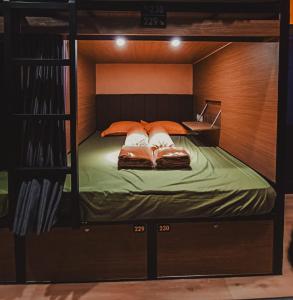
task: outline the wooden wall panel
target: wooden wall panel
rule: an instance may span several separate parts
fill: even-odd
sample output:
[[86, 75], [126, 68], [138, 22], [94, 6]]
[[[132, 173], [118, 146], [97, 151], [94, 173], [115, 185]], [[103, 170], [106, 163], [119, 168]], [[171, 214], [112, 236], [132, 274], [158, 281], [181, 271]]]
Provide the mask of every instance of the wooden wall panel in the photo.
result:
[[96, 112], [95, 89], [95, 64], [81, 53], [79, 53], [78, 58], [78, 142], [80, 143], [96, 130]]
[[[95, 69], [96, 67], [94, 62], [88, 57], [83, 54], [79, 51], [78, 54], [77, 79], [78, 95], [78, 118], [77, 139], [78, 143], [80, 143], [96, 130], [96, 109], [95, 92], [96, 86], [95, 79]], [[70, 77], [69, 68], [66, 69], [65, 91], [66, 113], [69, 114], [70, 112]], [[68, 153], [70, 150], [70, 122], [66, 122], [66, 147]]]
[[193, 95], [96, 95], [97, 105], [97, 129], [102, 130], [109, 126], [112, 122], [124, 120], [129, 120], [138, 121], [143, 120], [147, 121], [166, 120], [172, 120], [177, 122], [181, 122], [187, 120], [191, 120], [193, 116]]
[[221, 121], [222, 125], [220, 137], [220, 146], [271, 180], [275, 180], [276, 166], [276, 134], [278, 87], [278, 43], [233, 43], [215, 54], [202, 61], [194, 66], [195, 78], [195, 92], [196, 106], [199, 112], [202, 109], [204, 101], [208, 99], [219, 100], [222, 102], [222, 117]]
[[96, 64], [96, 93], [99, 94], [193, 94], [193, 75], [192, 64]]

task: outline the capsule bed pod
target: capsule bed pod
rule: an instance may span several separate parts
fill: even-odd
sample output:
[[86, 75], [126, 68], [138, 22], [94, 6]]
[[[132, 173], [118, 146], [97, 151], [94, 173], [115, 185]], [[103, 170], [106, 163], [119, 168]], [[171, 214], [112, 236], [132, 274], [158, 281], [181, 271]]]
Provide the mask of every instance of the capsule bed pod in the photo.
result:
[[[52, 216], [53, 229], [37, 236], [33, 224], [26, 236], [16, 236], [17, 282], [85, 282], [103, 280], [119, 280], [281, 274], [284, 206], [283, 162], [284, 122], [287, 80], [287, 50], [288, 18], [287, 1], [237, 1], [229, 3], [218, 1], [187, 1], [183, 3], [172, 1], [159, 3], [83, 1], [82, 3], [32, 4], [22, 11], [26, 19], [21, 32], [9, 33], [12, 40], [18, 33], [22, 39], [31, 38], [51, 28], [53, 34], [63, 38], [62, 51], [62, 64], [70, 67], [62, 73], [62, 89], [66, 115], [62, 135], [67, 142], [68, 164], [61, 169], [64, 174], [68, 173], [56, 215]], [[127, 132], [107, 134], [117, 125], [124, 126], [126, 121], [149, 132], [158, 121], [168, 132], [175, 146], [184, 148], [190, 156], [190, 168], [182, 170], [147, 170], [117, 169], [119, 153], [124, 144]], [[21, 172], [27, 172], [28, 176], [39, 170], [34, 165], [34, 170], [22, 170], [17, 173], [18, 182], [22, 182]], [[17, 207], [18, 195], [12, 195], [9, 203]], [[32, 61], [18, 58], [18, 65], [29, 65]], [[171, 124], [182, 131], [174, 133], [166, 124]], [[51, 7], [52, 13], [48, 16], [42, 9]], [[54, 6], [65, 11], [54, 13]], [[58, 66], [54, 59], [46, 63]], [[20, 7], [12, 3], [12, 11]], [[41, 21], [41, 13], [47, 16]], [[65, 29], [69, 25], [69, 36]], [[46, 174], [52, 170], [44, 169]]]

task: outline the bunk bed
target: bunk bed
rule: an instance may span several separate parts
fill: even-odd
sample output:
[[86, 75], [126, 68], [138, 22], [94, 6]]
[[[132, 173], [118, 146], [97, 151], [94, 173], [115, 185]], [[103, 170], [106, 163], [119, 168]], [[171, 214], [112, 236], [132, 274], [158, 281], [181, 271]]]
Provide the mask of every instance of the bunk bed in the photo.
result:
[[[62, 282], [169, 278], [274, 274], [282, 274], [284, 199], [284, 148], [287, 76], [288, 1], [234, 1], [224, 2], [210, 1], [163, 2], [163, 9], [170, 13], [170, 25], [165, 28], [140, 27], [140, 11], [148, 17], [154, 17], [150, 8], [138, 1], [128, 2], [76, 1], [27, 3], [14, 1], [2, 4], [6, 26], [5, 30], [6, 96], [13, 100], [12, 81], [15, 75], [10, 65], [48, 64], [55, 66], [70, 66], [70, 112], [57, 115], [35, 115], [16, 114], [13, 118], [42, 120], [48, 118], [69, 122], [70, 138], [70, 165], [56, 168], [22, 167], [15, 165], [14, 150], [10, 156], [9, 182], [8, 187], [0, 185], [0, 198], [10, 201], [2, 200], [3, 216], [7, 214], [0, 233], [8, 246], [0, 251], [0, 261], [6, 261], [6, 269], [0, 271], [0, 281], [25, 282]], [[169, 40], [173, 34], [187, 41], [261, 42], [272, 42], [279, 45], [279, 76], [277, 82], [278, 99], [275, 114], [277, 130], [275, 172], [255, 164], [250, 167], [218, 147], [205, 147], [192, 137], [174, 136], [176, 143], [184, 146], [194, 153], [193, 161], [200, 157], [201, 163], [212, 162], [210, 166], [219, 181], [214, 181], [212, 190], [210, 184], [194, 185], [196, 180], [205, 182], [206, 178], [198, 178], [186, 183], [183, 189], [188, 201], [183, 205], [175, 187], [174, 193], [176, 201], [170, 201], [170, 177], [162, 179], [162, 171], [150, 171], [120, 172], [121, 177], [112, 178], [117, 151], [123, 142], [123, 137], [100, 138], [96, 133], [81, 144], [78, 150], [77, 125], [78, 102], [77, 81], [76, 40], [112, 40], [118, 35], [126, 36], [130, 40]], [[9, 233], [17, 204], [16, 183], [23, 173], [29, 176], [36, 174], [55, 176], [69, 174], [58, 214], [58, 221], [50, 232], [39, 235], [32, 233], [25, 236], [14, 236]], [[13, 40], [18, 33], [11, 30], [24, 16], [46, 14], [45, 9], [50, 9], [49, 18], [55, 18], [54, 34], [60, 34], [69, 40], [69, 58], [50, 59], [13, 57]], [[123, 119], [121, 115], [106, 116], [110, 113], [106, 96], [103, 108], [96, 112], [102, 114], [108, 123]], [[207, 206], [192, 206], [191, 196], [195, 200], [208, 198], [213, 205]], [[174, 173], [174, 182], [181, 182], [193, 173], [182, 171]], [[200, 88], [203, 96], [199, 97], [197, 111], [201, 111], [202, 105], [208, 98], [203, 84]], [[50, 25], [38, 22], [37, 28], [27, 28], [28, 33], [42, 32]], [[235, 21], [226, 26], [221, 23], [215, 28], [215, 23], [226, 16]], [[153, 198], [151, 192], [146, 194], [148, 184], [152, 190], [154, 177], [158, 185]], [[64, 19], [61, 10], [68, 17], [69, 35], [64, 32]], [[137, 179], [135, 192], [124, 183], [133, 184], [133, 177]], [[19, 145], [14, 135], [10, 147], [15, 149]], [[216, 11], [217, 17], [206, 24], [202, 20], [211, 18]], [[114, 19], [122, 25], [117, 29], [109, 19]], [[37, 20], [31, 17], [24, 22], [33, 25]], [[113, 199], [122, 202], [122, 207], [115, 205], [113, 210]], [[171, 206], [159, 206], [166, 198]], [[179, 25], [183, 18], [189, 18], [185, 26]], [[176, 121], [186, 121], [186, 115], [182, 114]], [[19, 19], [10, 18], [17, 9]], [[96, 28], [91, 27], [92, 20], [98, 20]], [[200, 20], [198, 27], [194, 27], [193, 19]], [[26, 28], [22, 26], [21, 36], [25, 37]], [[105, 129], [105, 124], [98, 124], [98, 130]], [[95, 164], [90, 158], [92, 153], [96, 158]], [[89, 10], [94, 10], [89, 23]], [[199, 165], [192, 165], [192, 172], [197, 169]], [[133, 201], [140, 203], [134, 210]], [[237, 27], [241, 34], [234, 34]], [[222, 207], [215, 203], [222, 200]], [[159, 15], [165, 21], [165, 13]], [[227, 210], [227, 198], [231, 205]], [[124, 193], [115, 188], [122, 187]], [[92, 180], [97, 176], [101, 181]], [[100, 212], [105, 209], [102, 219]], [[80, 162], [78, 167], [78, 151]]]

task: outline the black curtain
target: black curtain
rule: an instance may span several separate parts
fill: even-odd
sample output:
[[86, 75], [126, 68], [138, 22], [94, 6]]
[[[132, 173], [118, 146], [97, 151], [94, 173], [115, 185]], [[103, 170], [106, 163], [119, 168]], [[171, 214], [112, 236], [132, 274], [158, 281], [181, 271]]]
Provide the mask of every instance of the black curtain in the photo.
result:
[[[30, 232], [39, 233], [50, 230], [56, 221], [56, 215], [61, 199], [65, 179], [65, 175], [48, 173], [47, 175], [40, 173], [34, 176], [25, 175], [18, 180], [18, 187], [16, 208], [13, 227], [14, 234], [22, 236]], [[64, 77], [65, 71], [63, 66], [43, 66], [23, 65], [16, 71], [18, 84], [16, 89], [17, 97], [16, 109], [18, 113], [29, 114], [65, 114]], [[18, 163], [21, 167], [32, 168], [46, 168], [63, 167], [67, 166], [66, 151], [65, 121], [59, 120], [37, 120], [29, 119], [21, 122], [19, 127], [20, 143], [18, 149]], [[45, 37], [35, 36], [18, 41], [18, 53], [19, 57], [49, 59], [63, 59], [65, 54], [64, 43], [61, 37]]]

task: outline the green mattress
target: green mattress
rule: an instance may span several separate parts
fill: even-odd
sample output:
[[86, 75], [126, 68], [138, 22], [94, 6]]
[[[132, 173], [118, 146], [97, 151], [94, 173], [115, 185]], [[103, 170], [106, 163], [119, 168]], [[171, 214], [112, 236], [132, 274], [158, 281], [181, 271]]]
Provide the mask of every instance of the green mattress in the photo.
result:
[[[193, 137], [171, 136], [176, 145], [185, 147], [191, 155], [191, 170], [117, 170], [118, 153], [126, 137], [113, 137], [101, 138], [96, 133], [79, 146], [80, 179], [81, 213], [83, 222], [136, 220], [176, 218], [249, 216], [269, 213], [273, 208], [276, 195], [274, 189], [259, 175], [250, 168], [219, 148], [215, 147], [203, 147]], [[0, 218], [8, 213], [7, 188], [7, 174], [0, 171]], [[65, 186], [65, 191], [70, 192], [70, 181], [68, 177]]]
[[[83, 221], [93, 222], [98, 221], [112, 221], [200, 217], [217, 217], [259, 215], [269, 213], [273, 208], [276, 195], [274, 190], [268, 182], [250, 168], [224, 151], [217, 147], [205, 147], [198, 144], [194, 138], [182, 136], [172, 136], [175, 145], [185, 147], [191, 155], [191, 170], [117, 170], [118, 153], [125, 140], [123, 136], [117, 136], [101, 138], [96, 134], [81, 144], [79, 150], [81, 206], [81, 213]], [[70, 181], [67, 180], [65, 190], [70, 191]]]

